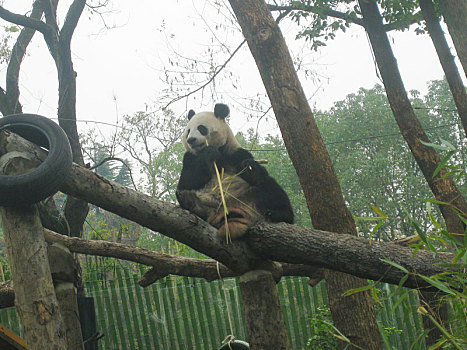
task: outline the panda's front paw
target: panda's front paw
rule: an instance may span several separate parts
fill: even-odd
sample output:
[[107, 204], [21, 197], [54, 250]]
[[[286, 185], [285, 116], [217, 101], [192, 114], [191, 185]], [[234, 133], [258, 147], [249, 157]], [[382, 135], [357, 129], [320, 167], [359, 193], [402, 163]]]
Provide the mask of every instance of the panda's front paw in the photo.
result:
[[253, 159], [245, 159], [241, 164], [241, 171], [240, 176], [247, 182], [251, 185], [255, 186], [261, 184], [268, 175], [266, 169]]
[[221, 155], [218, 149], [212, 146], [206, 146], [199, 154], [200, 159], [210, 165], [213, 162], [217, 162], [221, 159]]

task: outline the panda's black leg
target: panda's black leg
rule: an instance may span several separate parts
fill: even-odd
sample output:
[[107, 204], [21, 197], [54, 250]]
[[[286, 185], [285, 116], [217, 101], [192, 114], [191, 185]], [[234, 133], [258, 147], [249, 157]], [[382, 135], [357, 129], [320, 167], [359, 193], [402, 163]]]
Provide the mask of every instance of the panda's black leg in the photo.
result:
[[253, 159], [249, 158], [242, 161], [240, 167], [240, 175], [249, 185], [253, 186], [256, 193], [255, 197], [257, 201], [258, 208], [264, 213], [267, 221], [274, 222], [284, 222], [292, 224], [294, 220], [293, 210], [287, 195], [283, 189], [268, 173], [266, 169]]
[[284, 222], [293, 224], [294, 218], [293, 210], [289, 199], [282, 187], [271, 177], [267, 176], [263, 182], [254, 189], [258, 192], [256, 198], [260, 199], [258, 203], [258, 209], [264, 213], [267, 221], [274, 222]]

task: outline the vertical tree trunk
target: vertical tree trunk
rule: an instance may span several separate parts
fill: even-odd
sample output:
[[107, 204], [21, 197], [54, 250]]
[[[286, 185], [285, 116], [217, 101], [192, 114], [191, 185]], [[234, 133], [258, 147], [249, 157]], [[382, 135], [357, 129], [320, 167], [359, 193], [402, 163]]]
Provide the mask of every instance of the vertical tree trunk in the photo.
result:
[[47, 255], [46, 245], [41, 224], [38, 215], [37, 210], [34, 206], [27, 208], [1, 208], [2, 223], [5, 236], [5, 242], [8, 253], [8, 260], [10, 265], [15, 294], [15, 303], [25, 335], [25, 339], [29, 349], [33, 350], [54, 349], [66, 349], [66, 337], [64, 324], [60, 312], [52, 281]]
[[[442, 171], [435, 177], [433, 177], [434, 172], [440, 162], [440, 158], [433, 148], [423, 145], [420, 141], [429, 142], [428, 138], [424, 131], [413, 110], [399, 72], [398, 66], [388, 39], [376, 1], [359, 0], [364, 22], [385, 88], [390, 105], [399, 128], [433, 193], [437, 200], [449, 203], [463, 213], [467, 213], [467, 205], [464, 198], [455, 185], [451, 177], [445, 177], [446, 171]], [[464, 226], [461, 220], [450, 205], [440, 205], [440, 209], [444, 218], [447, 227], [450, 232], [457, 233], [459, 239], [463, 239]], [[441, 316], [445, 314], [445, 305], [440, 305], [432, 293], [422, 293], [422, 298], [428, 302], [431, 308]], [[432, 331], [427, 340], [427, 345], [432, 345], [441, 335], [436, 327], [429, 327]]]
[[[356, 234], [356, 229], [351, 215], [345, 204], [338, 180], [293, 65], [287, 46], [278, 26], [275, 22], [263, 0], [230, 0], [230, 2], [259, 70], [280, 127], [286, 146], [303, 188], [314, 227], [320, 229], [343, 233]], [[356, 294], [352, 297], [342, 297], [342, 291], [366, 285], [365, 281], [345, 274], [328, 271], [326, 277], [330, 305], [335, 326], [356, 345], [365, 349], [381, 349], [382, 345], [371, 297], [365, 292]]]
[[[58, 116], [59, 124], [65, 131], [69, 139], [73, 154], [73, 161], [78, 164], [84, 166], [84, 162], [77, 129], [76, 116], [76, 73], [73, 67], [73, 63], [71, 55], [71, 42], [72, 36], [85, 5], [86, 0], [74, 0], [69, 8], [65, 22], [61, 30], [58, 34], [59, 38], [54, 56], [58, 74], [59, 88]], [[64, 212], [70, 229], [70, 236], [81, 237], [82, 233], [83, 223], [87, 216], [89, 208], [87, 202], [67, 196]]]
[[247, 333], [249, 335], [249, 342], [251, 349], [258, 350], [286, 350], [290, 349], [283, 316], [280, 304], [276, 285], [271, 272], [263, 270], [256, 270], [248, 272], [240, 277], [239, 283], [243, 302], [242, 303], [243, 312], [246, 324]]
[[[0, 208], [1, 219], [15, 294], [15, 303], [25, 335], [25, 339], [29, 349], [35, 350], [50, 349], [66, 349], [66, 340], [64, 324], [60, 312], [52, 281], [43, 229], [38, 214], [36, 206], [18, 208]], [[2, 163], [0, 173], [11, 175], [19, 174], [36, 165], [26, 157], [19, 156], [6, 160], [5, 156], [1, 158]]]
[[454, 57], [451, 53], [447, 42], [435, 11], [432, 0], [419, 0], [420, 7], [427, 26], [428, 31], [431, 37], [448, 82], [451, 91], [465, 132], [467, 137], [467, 94], [459, 72], [455, 63]]
[[463, 0], [441, 0], [439, 3], [440, 8], [452, 39], [458, 56], [464, 70], [465, 75], [467, 76], [467, 1]]

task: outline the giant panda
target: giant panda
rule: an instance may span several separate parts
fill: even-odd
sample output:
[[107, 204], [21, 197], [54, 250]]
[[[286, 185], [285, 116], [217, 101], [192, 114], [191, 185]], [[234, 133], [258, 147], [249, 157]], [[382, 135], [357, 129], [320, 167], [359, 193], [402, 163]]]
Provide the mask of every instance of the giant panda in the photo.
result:
[[[230, 113], [228, 105], [217, 103], [214, 108], [214, 112], [206, 112], [196, 113], [191, 109], [188, 114], [188, 122], [182, 136], [182, 142], [186, 151], [183, 160], [183, 165], [176, 193], [177, 199], [181, 207], [188, 210], [197, 215], [218, 229], [221, 236], [225, 236], [227, 230], [232, 240], [241, 237], [249, 227], [260, 221], [293, 223], [294, 217], [292, 208], [288, 196], [279, 184], [270, 176], [265, 168], [255, 161], [251, 153], [240, 146], [226, 120]], [[224, 209], [222, 202], [214, 162], [221, 177], [228, 214], [226, 224]]]

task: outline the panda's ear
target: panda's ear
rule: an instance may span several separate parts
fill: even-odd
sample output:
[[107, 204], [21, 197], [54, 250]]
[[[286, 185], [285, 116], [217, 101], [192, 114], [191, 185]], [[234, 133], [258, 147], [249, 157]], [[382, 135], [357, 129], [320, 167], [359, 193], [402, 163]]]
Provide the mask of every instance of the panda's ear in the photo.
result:
[[216, 117], [216, 118], [223, 119], [224, 119], [228, 116], [229, 116], [230, 111], [228, 106], [224, 104], [220, 103], [219, 103], [215, 105], [214, 109], [214, 113]]
[[195, 111], [191, 109], [192, 110], [189, 110], [188, 114], [187, 118], [188, 116], [188, 120], [192, 120], [190, 119], [195, 115]]

